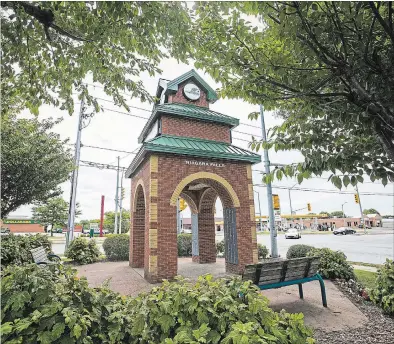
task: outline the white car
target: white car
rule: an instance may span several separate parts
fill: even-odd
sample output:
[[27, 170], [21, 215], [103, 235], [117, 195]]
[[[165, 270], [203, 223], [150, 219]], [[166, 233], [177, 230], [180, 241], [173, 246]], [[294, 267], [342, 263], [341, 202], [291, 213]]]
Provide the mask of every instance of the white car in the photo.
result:
[[285, 234], [285, 238], [287, 239], [291, 238], [300, 239], [301, 237], [301, 235], [298, 229], [294, 228], [290, 228]]

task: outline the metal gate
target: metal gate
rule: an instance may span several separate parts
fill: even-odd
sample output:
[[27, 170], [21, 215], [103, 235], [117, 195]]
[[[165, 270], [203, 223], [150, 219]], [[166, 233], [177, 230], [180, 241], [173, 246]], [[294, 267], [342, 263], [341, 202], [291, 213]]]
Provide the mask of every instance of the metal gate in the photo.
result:
[[198, 234], [198, 214], [191, 214], [191, 218], [192, 236], [192, 255], [194, 256], [198, 256], [199, 254]]
[[237, 241], [236, 218], [236, 208], [223, 208], [224, 222], [224, 230], [225, 252], [225, 256], [226, 262], [233, 264], [238, 264], [238, 248]]

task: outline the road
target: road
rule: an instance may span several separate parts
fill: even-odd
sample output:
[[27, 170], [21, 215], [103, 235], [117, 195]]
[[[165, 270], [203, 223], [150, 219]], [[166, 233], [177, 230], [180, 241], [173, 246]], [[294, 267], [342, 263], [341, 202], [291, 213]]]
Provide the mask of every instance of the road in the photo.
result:
[[[305, 244], [320, 248], [327, 247], [334, 250], [339, 250], [345, 253], [348, 260], [358, 262], [381, 264], [385, 262], [386, 258], [394, 259], [394, 233], [390, 234], [383, 234], [363, 235], [357, 234], [353, 235], [339, 236], [329, 234], [325, 235], [321, 234], [311, 234], [313, 235], [304, 234], [301, 239], [285, 239], [284, 235], [278, 235], [278, 246], [279, 254], [283, 257], [285, 256], [289, 247], [295, 244]], [[258, 235], [257, 238], [258, 242], [270, 248], [270, 235]]]
[[[391, 234], [384, 234], [362, 235], [358, 234], [342, 236], [336, 236], [332, 234], [304, 234], [301, 239], [286, 239], [281, 233], [278, 237], [278, 244], [279, 254], [285, 258], [288, 248], [292, 245], [297, 244], [305, 244], [320, 248], [325, 247], [335, 250], [343, 251], [347, 256], [348, 260], [358, 262], [381, 264], [385, 262], [386, 258], [394, 259], [394, 232]], [[53, 243], [52, 248], [55, 254], [64, 254], [65, 243]], [[270, 235], [257, 235], [258, 242], [270, 248]], [[217, 236], [217, 241], [222, 240], [223, 236]], [[103, 253], [102, 245], [101, 243], [97, 244]]]

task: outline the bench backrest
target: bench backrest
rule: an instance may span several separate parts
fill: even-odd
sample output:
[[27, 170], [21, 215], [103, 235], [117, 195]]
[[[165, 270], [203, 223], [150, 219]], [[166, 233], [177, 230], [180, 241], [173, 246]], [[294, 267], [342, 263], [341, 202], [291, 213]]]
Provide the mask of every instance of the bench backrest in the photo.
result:
[[31, 250], [30, 251], [32, 254], [34, 262], [37, 263], [42, 262], [49, 263], [48, 255], [44, 248], [44, 247], [41, 246]]
[[257, 285], [263, 285], [300, 279], [313, 276], [317, 273], [320, 257], [303, 257], [305, 258], [285, 259], [271, 259], [261, 263], [249, 265], [246, 265], [243, 275], [243, 280], [252, 280]]

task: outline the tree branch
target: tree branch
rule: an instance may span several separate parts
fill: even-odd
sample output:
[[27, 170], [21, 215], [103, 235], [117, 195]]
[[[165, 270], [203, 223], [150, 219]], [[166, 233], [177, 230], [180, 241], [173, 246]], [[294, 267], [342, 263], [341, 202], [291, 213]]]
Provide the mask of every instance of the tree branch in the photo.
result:
[[373, 1], [370, 1], [369, 4], [370, 7], [375, 16], [383, 28], [384, 30], [389, 36], [393, 44], [394, 44], [394, 32], [381, 16]]

